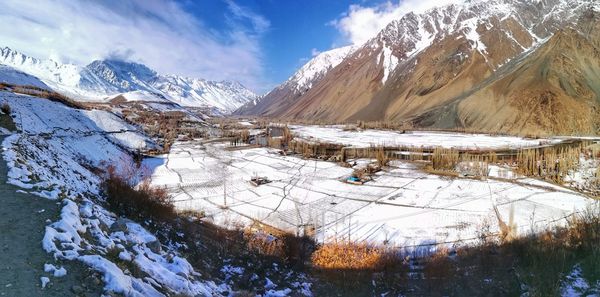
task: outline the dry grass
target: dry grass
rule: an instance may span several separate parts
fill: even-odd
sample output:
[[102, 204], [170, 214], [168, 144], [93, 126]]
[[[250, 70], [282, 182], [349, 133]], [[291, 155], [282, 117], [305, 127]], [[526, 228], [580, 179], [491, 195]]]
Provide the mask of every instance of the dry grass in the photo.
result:
[[[600, 279], [600, 207], [596, 207], [585, 212], [574, 216], [569, 219], [567, 226], [551, 229], [541, 233], [518, 237], [514, 234], [514, 225], [511, 218], [500, 218], [501, 231], [498, 235], [483, 231], [479, 245], [470, 245], [451, 249], [440, 246], [436, 252], [422, 259], [410, 260], [415, 268], [409, 274], [403, 260], [386, 248], [370, 246], [362, 244], [327, 244], [320, 247], [313, 253], [312, 263], [319, 272], [315, 274], [333, 286], [333, 290], [353, 294], [360, 292], [367, 294], [392, 292], [396, 295], [460, 296], [512, 296], [526, 294], [532, 296], [560, 296], [562, 282], [565, 276], [570, 274], [575, 265], [579, 265], [583, 272], [583, 276], [591, 285]], [[376, 281], [376, 289], [365, 279]]]
[[322, 245], [313, 253], [311, 258], [313, 266], [320, 269], [356, 270], [375, 270], [379, 269], [385, 265], [384, 261], [388, 258], [387, 252], [379, 248], [369, 246], [365, 244], [343, 243], [331, 243]]
[[284, 242], [277, 237], [268, 233], [260, 231], [261, 232], [255, 232], [248, 230], [243, 231], [244, 237], [245, 242], [246, 240], [247, 247], [251, 252], [266, 256], [285, 258]]
[[76, 101], [68, 97], [53, 91], [51, 91], [33, 86], [21, 85], [16, 85], [3, 83], [2, 88], [9, 88], [13, 92], [32, 96], [42, 98], [61, 103], [69, 107], [77, 109], [90, 109], [86, 105]]
[[483, 236], [480, 245], [465, 247], [457, 249], [454, 257], [449, 257], [449, 253], [443, 250], [426, 259], [424, 285], [435, 295], [486, 295], [490, 294], [511, 295], [521, 295], [527, 292], [529, 296], [556, 296], [560, 295], [562, 281], [571, 271], [575, 265], [581, 265], [585, 279], [590, 283], [594, 283], [600, 279], [600, 246], [596, 243], [600, 242], [600, 208], [594, 208], [570, 218], [567, 226], [553, 229], [523, 237], [514, 236], [510, 217], [501, 229], [498, 240], [490, 240], [489, 234]]

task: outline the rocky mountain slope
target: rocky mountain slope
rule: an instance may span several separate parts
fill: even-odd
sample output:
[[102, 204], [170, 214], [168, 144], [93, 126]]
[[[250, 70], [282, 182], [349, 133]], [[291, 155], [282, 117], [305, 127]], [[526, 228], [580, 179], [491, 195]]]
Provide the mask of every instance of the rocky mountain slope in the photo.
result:
[[274, 112], [288, 108], [296, 102], [296, 100], [307, 92], [323, 78], [327, 75], [328, 71], [340, 64], [347, 56], [358, 48], [354, 46], [347, 46], [320, 53], [302, 67], [291, 77], [285, 82], [264, 96], [256, 100], [250, 101], [234, 112], [239, 115], [248, 114], [258, 114], [268, 112]]
[[600, 41], [600, 4], [592, 0], [551, 0], [541, 1], [519, 0], [476, 0], [432, 9], [422, 14], [410, 13], [391, 23], [376, 36], [346, 57], [290, 104], [281, 104], [276, 89], [264, 98], [264, 102], [275, 101], [268, 106], [249, 112], [259, 115], [329, 121], [382, 120], [405, 122], [419, 127], [454, 128], [525, 134], [592, 134], [598, 131], [598, 111], [600, 99], [600, 66], [598, 57]]
[[246, 103], [257, 98], [255, 94], [237, 82], [215, 81], [171, 75], [162, 75], [142, 64], [112, 60], [97, 60], [84, 67], [71, 64], [63, 64], [50, 60], [44, 60], [33, 58], [9, 48], [0, 48], [0, 64], [4, 64], [20, 71], [36, 77], [52, 89], [79, 100], [109, 100], [123, 94], [122, 98], [140, 99], [139, 93], [143, 93], [145, 101], [161, 101], [168, 100], [187, 107], [193, 107], [210, 108], [222, 113], [229, 113]]

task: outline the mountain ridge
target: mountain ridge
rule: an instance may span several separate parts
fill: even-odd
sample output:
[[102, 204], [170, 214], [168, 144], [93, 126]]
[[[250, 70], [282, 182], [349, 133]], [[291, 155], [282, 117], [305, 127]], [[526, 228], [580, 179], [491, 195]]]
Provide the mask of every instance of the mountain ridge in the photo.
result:
[[220, 81], [213, 81], [197, 78], [192, 78], [171, 74], [163, 75], [139, 63], [114, 60], [95, 60], [84, 67], [72, 64], [64, 64], [48, 59], [44, 60], [35, 58], [9, 48], [0, 48], [0, 64], [4, 64], [17, 70], [39, 78], [52, 89], [79, 100], [105, 101], [123, 95], [124, 98], [137, 96], [125, 96], [129, 93], [144, 93], [148, 100], [167, 100], [186, 107], [197, 107], [214, 109], [219, 113], [230, 113], [244, 104], [257, 98], [258, 96], [238, 82]]
[[[596, 114], [587, 114], [589, 126], [579, 125], [555, 125], [543, 120], [522, 126], [508, 125], [517, 119], [499, 107], [489, 108], [485, 105], [486, 117], [493, 118], [496, 124], [474, 120], [484, 116], [468, 104], [459, 102], [486, 102], [490, 107], [506, 102], [507, 93], [487, 91], [487, 84], [493, 85], [502, 77], [515, 81], [528, 80], [518, 68], [541, 51], [548, 50], [544, 46], [559, 30], [571, 28], [578, 32], [597, 32], [600, 15], [600, 4], [590, 0], [567, 1], [563, 0], [529, 1], [490, 0], [486, 1], [471, 1], [434, 8], [421, 14], [409, 13], [389, 24], [375, 36], [346, 57], [302, 95], [297, 97], [292, 104], [255, 111], [253, 114], [271, 117], [318, 120], [341, 122], [361, 120], [374, 121], [383, 120], [401, 122], [425, 128], [469, 129], [508, 133], [572, 133], [596, 134], [599, 128], [592, 119]], [[596, 68], [584, 71], [586, 63], [575, 63], [571, 72], [582, 71], [586, 74], [578, 84], [583, 88], [594, 90], [596, 100], [584, 99], [590, 110], [598, 110], [597, 103], [600, 93], [592, 82], [596, 79]], [[575, 98], [565, 90], [553, 90], [556, 98], [565, 102], [563, 109], [555, 110], [560, 118], [566, 120], [569, 113], [566, 103]], [[516, 90], [511, 95], [539, 97], [551, 88], [543, 89], [522, 85], [523, 89]], [[512, 108], [511, 112], [520, 119], [531, 118], [527, 111]], [[587, 39], [592, 44], [600, 44], [600, 37], [590, 33]], [[556, 54], [575, 55], [573, 51], [555, 48]], [[488, 95], [499, 96], [492, 101], [485, 99]], [[549, 67], [561, 67], [557, 62]], [[264, 101], [274, 100], [267, 95]], [[594, 55], [591, 50], [584, 55]], [[526, 75], [538, 75], [528, 71]], [[544, 77], [548, 80], [557, 79], [552, 77]]]
[[344, 58], [358, 48], [355, 46], [346, 46], [319, 53], [311, 59], [283, 83], [268, 93], [254, 100], [247, 103], [233, 113], [240, 115], [261, 112], [268, 109], [280, 108], [293, 104], [297, 98], [301, 96], [309, 90], [313, 85], [317, 83], [333, 68], [340, 64]]

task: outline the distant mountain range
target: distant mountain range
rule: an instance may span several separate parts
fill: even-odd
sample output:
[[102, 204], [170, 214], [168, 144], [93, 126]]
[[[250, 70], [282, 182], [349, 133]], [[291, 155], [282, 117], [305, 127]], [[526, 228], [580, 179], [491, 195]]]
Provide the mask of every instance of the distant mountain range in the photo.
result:
[[213, 109], [221, 113], [230, 113], [244, 104], [257, 98], [257, 95], [237, 82], [215, 81], [172, 75], [162, 75], [142, 64], [113, 60], [97, 60], [84, 67], [71, 64], [63, 64], [50, 60], [44, 60], [31, 57], [9, 48], [0, 48], [0, 63], [7, 66], [0, 68], [0, 81], [5, 77], [10, 77], [15, 84], [15, 70], [36, 77], [49, 88], [79, 100], [87, 100], [91, 101], [106, 100], [118, 97], [130, 100], [161, 101], [167, 100], [186, 107], [197, 107]]
[[360, 120], [375, 121], [384, 120], [408, 123], [418, 127], [471, 129], [483, 131], [528, 134], [597, 134], [600, 126], [600, 0], [470, 0], [429, 10], [421, 14], [409, 13], [391, 23], [374, 37], [361, 46], [337, 49], [316, 56], [287, 81], [263, 97], [238, 109], [237, 114], [343, 122]]

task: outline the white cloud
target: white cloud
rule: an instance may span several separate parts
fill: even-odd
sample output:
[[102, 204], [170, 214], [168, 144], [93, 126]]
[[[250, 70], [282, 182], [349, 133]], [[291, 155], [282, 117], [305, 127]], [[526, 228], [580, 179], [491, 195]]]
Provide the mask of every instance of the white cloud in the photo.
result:
[[316, 49], [317, 48], [312, 48], [311, 51], [311, 56], [314, 57], [320, 54], [322, 52]]
[[170, 1], [147, 0], [107, 1], [90, 1], [48, 0], [34, 1], [4, 0], [0, 11], [3, 27], [0, 31], [0, 45], [7, 46], [34, 56], [85, 65], [95, 59], [110, 57], [123, 58], [143, 63], [162, 73], [172, 73], [215, 80], [237, 80], [251, 88], [260, 89], [264, 82], [262, 56], [259, 39], [271, 24], [263, 17], [228, 0], [229, 13], [225, 16], [227, 26], [218, 30], [209, 28], [178, 3]]
[[399, 2], [386, 2], [375, 6], [367, 7], [359, 5], [351, 5], [346, 13], [339, 18], [331, 22], [341, 33], [346, 42], [353, 44], [361, 44], [373, 37], [392, 21], [400, 18], [411, 11], [418, 13], [423, 12], [431, 8], [444, 5], [463, 2], [463, 0], [402, 0]]

